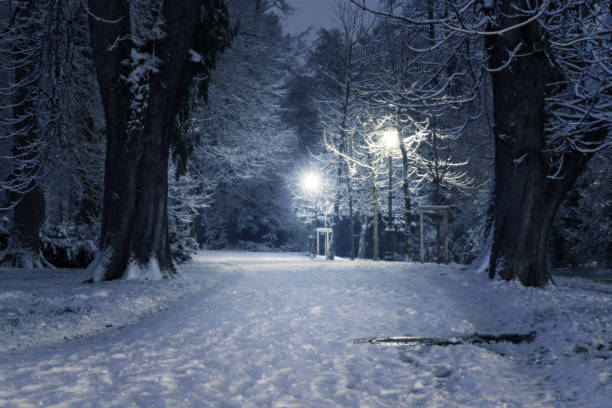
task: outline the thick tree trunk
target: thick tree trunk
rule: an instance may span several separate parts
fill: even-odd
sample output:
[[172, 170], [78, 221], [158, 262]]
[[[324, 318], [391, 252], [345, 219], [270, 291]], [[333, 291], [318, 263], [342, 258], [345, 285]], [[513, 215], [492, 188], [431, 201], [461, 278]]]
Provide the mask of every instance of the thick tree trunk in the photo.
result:
[[[552, 222], [559, 204], [584, 169], [591, 155], [575, 152], [567, 154], [561, 178], [549, 178], [550, 171], [544, 151], [546, 146], [544, 133], [546, 85], [557, 77], [547, 58], [538, 44], [542, 36], [537, 24], [533, 23], [523, 28], [510, 31], [501, 36], [487, 36], [491, 67], [500, 67], [508, 60], [508, 52], [522, 42], [521, 54], [526, 56], [514, 58], [508, 69], [492, 73], [492, 82], [494, 98], [495, 142], [494, 229], [489, 269], [491, 279], [497, 274], [507, 281], [517, 276], [523, 284], [529, 286], [543, 286], [551, 280], [546, 261], [548, 239]], [[503, 1], [502, 11], [511, 14], [510, 1]], [[513, 20], [502, 22], [502, 26], [511, 25]]]
[[[520, 58], [515, 58], [509, 69], [491, 74], [494, 100], [495, 136], [495, 171], [494, 204], [495, 212], [493, 244], [490, 260], [489, 276], [494, 277], [496, 273], [506, 280], [518, 277], [524, 285], [541, 286], [551, 280], [546, 263], [546, 241], [551, 222], [560, 198], [551, 197], [546, 193], [547, 167], [541, 153], [545, 146], [544, 129], [544, 109], [545, 87], [550, 71], [549, 63], [541, 51], [534, 51], [530, 55]], [[530, 52], [536, 37], [535, 27], [532, 25], [523, 30], [515, 30], [503, 36], [488, 39], [492, 66], [501, 66], [508, 57], [507, 52], [522, 40]]]
[[[196, 73], [208, 68], [204, 64], [214, 62], [215, 52], [225, 46], [226, 36], [218, 34], [226, 32], [228, 24], [226, 10], [221, 0], [183, 0], [179, 2], [158, 2], [160, 16], [156, 16], [151, 4], [132, 5], [120, 0], [91, 0], [90, 30], [95, 62], [107, 124], [107, 139], [100, 253], [90, 267], [94, 280], [110, 280], [124, 277], [126, 271], [135, 272], [139, 269], [146, 271], [140, 277], [155, 278], [171, 275], [175, 270], [169, 248], [167, 210], [169, 139], [169, 131], [188, 87]], [[131, 27], [132, 20], [141, 17], [129, 15], [132, 7], [143, 7], [135, 13], [151, 13], [152, 19], [160, 19], [166, 35], [137, 41], [128, 40], [143, 27]]]

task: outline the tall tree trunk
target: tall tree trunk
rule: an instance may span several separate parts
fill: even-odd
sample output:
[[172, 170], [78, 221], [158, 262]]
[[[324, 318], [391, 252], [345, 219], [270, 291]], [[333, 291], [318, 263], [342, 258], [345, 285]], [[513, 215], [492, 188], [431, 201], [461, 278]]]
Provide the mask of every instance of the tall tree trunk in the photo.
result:
[[[432, 119], [432, 142], [434, 158], [433, 156], [434, 167], [433, 165], [434, 177], [433, 181], [434, 185], [433, 205], [437, 206], [440, 205], [440, 185], [441, 179], [439, 162], [440, 164], [440, 156], [438, 146], [436, 119], [434, 116]], [[438, 213], [433, 214], [436, 231], [436, 260], [439, 265], [442, 261], [440, 229], [440, 217]]]
[[373, 253], [373, 260], [378, 262], [379, 258], [379, 245], [378, 222], [378, 214], [379, 210], [378, 208], [379, 204], [378, 195], [378, 191], [376, 185], [376, 177], [374, 172], [372, 173], [373, 203], [373, 233], [372, 237]]
[[355, 231], [354, 220], [353, 201], [352, 188], [352, 184], [349, 172], [347, 170], [347, 183], [349, 206], [349, 219], [350, 233], [349, 231], [350, 237], [350, 259], [353, 260], [355, 259]]
[[40, 230], [45, 218], [45, 202], [44, 193], [39, 184], [42, 171], [42, 152], [43, 146], [36, 103], [40, 93], [39, 86], [42, 57], [39, 41], [41, 23], [35, 13], [38, 6], [34, 0], [16, 4], [11, 23], [12, 27], [19, 35], [12, 45], [12, 57], [15, 61], [14, 82], [16, 86], [13, 96], [13, 132], [15, 139], [12, 151], [15, 164], [9, 178], [9, 183], [12, 187], [8, 197], [11, 205], [15, 204], [12, 212], [13, 226], [11, 248], [3, 255], [2, 264], [25, 268], [42, 267], [45, 262], [41, 256]]
[[[217, 52], [226, 46], [228, 25], [227, 12], [222, 0], [182, 0], [178, 2], [153, 1], [127, 3], [121, 0], [90, 0], [91, 13], [90, 22], [91, 40], [107, 125], [107, 139], [100, 252], [90, 267], [94, 280], [110, 280], [123, 277], [128, 269], [146, 268], [152, 279], [170, 275], [175, 271], [169, 248], [167, 210], [169, 139], [170, 129], [192, 79], [198, 72], [211, 68]], [[163, 27], [164, 35], [156, 34], [159, 30], [146, 24]]]
[[366, 256], [366, 238], [368, 226], [368, 222], [367, 217], [364, 213], [362, 217], [361, 227], [359, 241], [358, 253], [357, 257], [360, 259], [364, 259]]
[[[433, 157], [434, 165], [434, 188], [433, 205], [439, 205], [439, 187], [440, 183], [439, 160], [439, 155], [437, 143], [436, 124], [436, 119], [434, 115], [432, 118], [432, 142], [434, 158]], [[433, 215], [436, 233], [436, 260], [439, 265], [441, 262], [441, 249], [440, 226], [440, 216], [436, 213]], [[428, 17], [430, 21], [434, 20], [434, 0], [427, 0], [427, 7]], [[435, 44], [435, 23], [429, 23], [429, 37], [432, 44]], [[437, 77], [433, 82], [437, 84]]]
[[[492, 73], [492, 83], [494, 99], [495, 142], [494, 231], [488, 276], [492, 278], [497, 274], [507, 281], [517, 276], [525, 286], [543, 286], [551, 280], [546, 261], [548, 239], [552, 223], [559, 204], [584, 169], [592, 155], [575, 152], [567, 153], [561, 177], [553, 179], [548, 177], [550, 171], [544, 151], [546, 147], [544, 131], [546, 85], [559, 78], [540, 46], [542, 34], [537, 23], [533, 23], [520, 29], [515, 29], [500, 36], [488, 36], [486, 45], [490, 55], [491, 67], [500, 67], [508, 60], [508, 50], [515, 49], [519, 42], [523, 44], [521, 51], [522, 57], [515, 57], [507, 69]], [[512, 1], [507, 0], [502, 2], [500, 15], [512, 15]], [[500, 25], [508, 26], [519, 21], [505, 16]], [[601, 134], [591, 136], [600, 139], [607, 129]]]
[[[348, 118], [349, 108], [352, 86], [351, 76], [352, 58], [352, 49], [353, 45], [351, 37], [347, 36], [347, 53], [344, 66], [346, 70], [346, 75], [344, 87], [344, 99], [342, 105], [342, 116], [339, 133], [341, 138], [340, 145], [340, 149], [341, 153], [346, 154], [348, 145], [346, 129]], [[336, 245], [338, 237], [340, 217], [340, 202], [341, 196], [340, 189], [344, 159], [338, 156], [337, 169], [337, 183], [334, 204], [333, 230], [330, 245], [330, 249], [327, 254], [327, 259], [333, 260], [335, 256]]]
[[411, 204], [408, 174], [408, 166], [409, 166], [407, 150], [403, 142], [400, 139], [400, 149], [402, 157], [402, 176], [403, 186], [404, 208], [404, 222], [405, 226], [404, 235], [404, 249], [405, 261], [409, 261], [412, 259], [411, 230], [412, 225], [411, 214]]
[[326, 248], [326, 259], [330, 260], [334, 260], [335, 256], [336, 249], [339, 230], [340, 216], [340, 201], [341, 195], [340, 190], [342, 175], [342, 158], [338, 156], [337, 169], [336, 188], [334, 201], [333, 212], [333, 221], [331, 238], [329, 244], [329, 248]]

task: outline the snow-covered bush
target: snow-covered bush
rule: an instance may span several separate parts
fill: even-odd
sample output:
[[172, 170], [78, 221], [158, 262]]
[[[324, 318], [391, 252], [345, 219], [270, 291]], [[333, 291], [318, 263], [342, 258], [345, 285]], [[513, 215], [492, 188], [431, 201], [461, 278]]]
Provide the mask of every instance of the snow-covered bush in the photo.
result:
[[97, 229], [94, 225], [78, 224], [71, 221], [53, 225], [45, 222], [41, 230], [42, 254], [49, 263], [57, 267], [66, 268], [85, 268], [93, 260], [97, 246], [96, 240], [97, 234]]
[[180, 228], [178, 229], [170, 229], [169, 233], [170, 249], [173, 260], [177, 263], [183, 263], [191, 260], [193, 255], [197, 252], [199, 248], [196, 239], [187, 232]]

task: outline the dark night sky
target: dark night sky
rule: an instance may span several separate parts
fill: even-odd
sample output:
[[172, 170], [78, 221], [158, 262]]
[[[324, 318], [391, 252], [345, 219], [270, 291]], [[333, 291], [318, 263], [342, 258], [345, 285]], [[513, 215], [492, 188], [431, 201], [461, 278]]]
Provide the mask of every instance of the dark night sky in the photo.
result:
[[290, 16], [285, 24], [286, 30], [292, 34], [299, 34], [312, 25], [313, 31], [311, 39], [319, 28], [331, 28], [334, 24], [335, 14], [334, 10], [335, 4], [335, 0], [288, 0], [295, 8], [294, 13]]

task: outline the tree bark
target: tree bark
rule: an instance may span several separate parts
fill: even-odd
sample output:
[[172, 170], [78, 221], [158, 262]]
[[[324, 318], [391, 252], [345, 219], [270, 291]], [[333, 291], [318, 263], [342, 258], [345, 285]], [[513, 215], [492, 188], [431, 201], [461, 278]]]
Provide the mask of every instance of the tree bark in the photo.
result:
[[[573, 152], [566, 154], [563, 171], [560, 178], [549, 178], [550, 171], [545, 153], [546, 143], [544, 132], [546, 85], [559, 77], [542, 50], [540, 41], [543, 36], [537, 24], [533, 23], [527, 26], [507, 32], [501, 36], [488, 36], [486, 45], [489, 52], [491, 68], [502, 66], [508, 59], [508, 50], [513, 50], [522, 41], [521, 57], [515, 57], [507, 69], [491, 73], [494, 99], [495, 137], [494, 233], [488, 274], [492, 278], [497, 274], [507, 281], [517, 276], [525, 286], [544, 286], [551, 280], [547, 265], [547, 244], [552, 222], [559, 204], [584, 169], [592, 155]], [[511, 15], [511, 1], [502, 1], [500, 15]], [[517, 22], [505, 16], [501, 26], [507, 26]], [[591, 135], [596, 138], [603, 135]]]
[[100, 252], [90, 267], [94, 280], [110, 280], [123, 277], [129, 265], [147, 266], [160, 271], [162, 276], [168, 276], [176, 272], [169, 250], [167, 209], [169, 140], [170, 129], [192, 79], [197, 73], [212, 68], [216, 52], [226, 47], [228, 25], [227, 12], [222, 0], [182, 0], [178, 2], [159, 1], [160, 16], [151, 15], [163, 21], [164, 35], [137, 41], [133, 39], [139, 26], [130, 26], [140, 13], [153, 13], [149, 8], [154, 2], [140, 5], [143, 9], [131, 15], [138, 3], [133, 4], [118, 0], [90, 0], [90, 28], [94, 59], [104, 107], [107, 127], [107, 138]]

